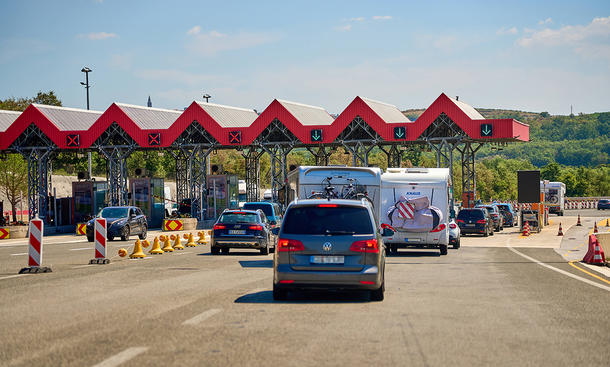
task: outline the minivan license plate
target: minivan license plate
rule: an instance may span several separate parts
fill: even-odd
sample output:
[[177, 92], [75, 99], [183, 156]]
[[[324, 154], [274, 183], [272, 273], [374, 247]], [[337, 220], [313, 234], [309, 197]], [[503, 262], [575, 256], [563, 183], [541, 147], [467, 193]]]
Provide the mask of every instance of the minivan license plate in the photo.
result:
[[241, 235], [245, 234], [245, 230], [229, 230], [229, 234], [237, 235]]
[[310, 263], [317, 264], [343, 264], [344, 262], [344, 256], [311, 256], [310, 261]]

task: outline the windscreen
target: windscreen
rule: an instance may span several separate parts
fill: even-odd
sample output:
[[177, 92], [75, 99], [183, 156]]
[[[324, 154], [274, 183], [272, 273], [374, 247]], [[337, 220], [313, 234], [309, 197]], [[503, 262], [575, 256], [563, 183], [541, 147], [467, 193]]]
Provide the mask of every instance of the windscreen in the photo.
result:
[[99, 216], [99, 217], [104, 218], [123, 218], [128, 216], [128, 208], [104, 208], [101, 212]]
[[243, 208], [249, 210], [254, 210], [261, 209], [267, 217], [268, 216], [272, 216], [273, 214], [271, 205], [263, 204], [245, 203], [247, 204], [244, 204]]
[[373, 234], [374, 232], [371, 219], [366, 208], [360, 207], [342, 206], [332, 207], [305, 206], [292, 208], [287, 212], [284, 220], [282, 232], [286, 234], [311, 234], [316, 235]]
[[460, 211], [457, 218], [462, 220], [467, 219], [475, 218], [476, 219], [483, 219], [484, 217], [484, 213], [480, 210], [463, 210], [461, 211]]
[[226, 213], [221, 216], [219, 223], [229, 224], [246, 223], [257, 223], [257, 215], [253, 213], [237, 212], [232, 213]]

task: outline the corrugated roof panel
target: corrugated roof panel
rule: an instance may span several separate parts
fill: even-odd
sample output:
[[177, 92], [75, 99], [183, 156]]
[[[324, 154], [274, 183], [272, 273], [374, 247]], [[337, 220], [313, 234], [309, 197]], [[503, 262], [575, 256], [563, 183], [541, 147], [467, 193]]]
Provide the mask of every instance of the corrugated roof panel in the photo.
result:
[[158, 129], [168, 129], [176, 121], [183, 111], [179, 111], [132, 105], [120, 103], [114, 103], [143, 130]]
[[220, 126], [225, 128], [232, 127], [248, 127], [257, 119], [258, 115], [254, 110], [250, 109], [241, 108], [197, 101], [196, 103], [210, 115]]
[[15, 111], [0, 110], [0, 132], [2, 132], [6, 131], [15, 120], [20, 116], [21, 112]]
[[75, 130], [80, 131], [89, 129], [97, 119], [101, 116], [103, 112], [99, 111], [88, 110], [46, 105], [32, 104], [44, 115], [61, 131], [71, 131]]
[[411, 122], [396, 106], [382, 102], [362, 97], [360, 97], [377, 115], [387, 123], [404, 123]]
[[472, 119], [485, 119], [475, 108], [463, 102], [450, 97], [447, 97], [450, 99], [467, 115]]
[[303, 125], [331, 125], [334, 120], [332, 116], [323, 108], [315, 106], [307, 105], [278, 99], [277, 101], [283, 106]]

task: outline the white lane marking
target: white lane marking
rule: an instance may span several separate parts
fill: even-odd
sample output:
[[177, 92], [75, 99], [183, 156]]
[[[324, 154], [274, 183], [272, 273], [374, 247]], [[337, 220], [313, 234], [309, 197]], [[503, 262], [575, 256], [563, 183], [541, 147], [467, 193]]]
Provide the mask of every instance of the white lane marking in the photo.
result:
[[93, 249], [90, 247], [83, 247], [85, 248], [80, 248], [68, 249], [71, 251], [89, 250]]
[[262, 288], [259, 288], [252, 290], [247, 294], [253, 294], [265, 291], [267, 291], [267, 289]]
[[0, 277], [0, 280], [13, 278], [18, 277], [25, 275], [26, 274], [15, 274], [17, 275], [13, 275], [2, 277]]
[[131, 347], [97, 364], [92, 367], [112, 367], [117, 366], [127, 361], [148, 350], [150, 347]]
[[183, 322], [182, 325], [196, 325], [219, 313], [223, 310], [221, 309], [210, 309]]
[[[79, 240], [67, 241], [47, 242], [48, 237], [45, 237], [45, 241], [44, 244], [47, 245], [60, 245], [64, 244], [73, 243], [86, 242], [86, 240]], [[18, 243], [0, 244], [0, 247], [11, 247], [26, 246], [30, 245], [26, 242], [24, 243]]]
[[578, 276], [564, 270], [553, 267], [535, 259], [524, 254], [507, 245], [507, 248], [517, 254], [537, 264], [572, 278], [594, 286], [610, 292], [610, 287], [603, 285], [597, 283], [588, 279]]
[[11, 256], [15, 256], [28, 255], [27, 251], [26, 253], [19, 253], [11, 254]]

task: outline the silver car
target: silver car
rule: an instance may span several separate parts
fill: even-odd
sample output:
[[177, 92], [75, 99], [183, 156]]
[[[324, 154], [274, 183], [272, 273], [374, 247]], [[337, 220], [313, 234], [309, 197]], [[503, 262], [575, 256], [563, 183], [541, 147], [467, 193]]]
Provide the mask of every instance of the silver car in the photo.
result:
[[[275, 230], [279, 235], [273, 265], [274, 272], [273, 289], [273, 297], [277, 300], [287, 299], [288, 291], [298, 289], [350, 289], [370, 291], [372, 301], [381, 301], [384, 297], [385, 250], [380, 230], [376, 225], [371, 205], [366, 201], [335, 199], [311, 199], [294, 201], [287, 209], [281, 227]], [[389, 229], [384, 229], [383, 235], [390, 236], [394, 233]]]

